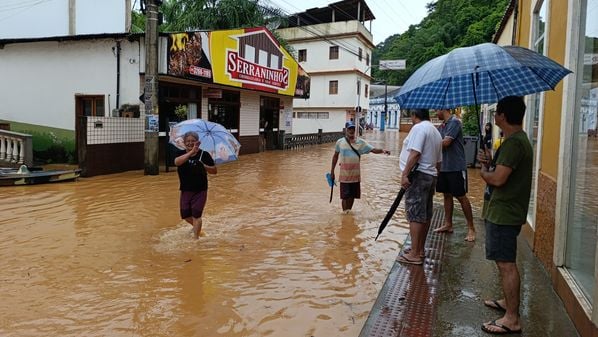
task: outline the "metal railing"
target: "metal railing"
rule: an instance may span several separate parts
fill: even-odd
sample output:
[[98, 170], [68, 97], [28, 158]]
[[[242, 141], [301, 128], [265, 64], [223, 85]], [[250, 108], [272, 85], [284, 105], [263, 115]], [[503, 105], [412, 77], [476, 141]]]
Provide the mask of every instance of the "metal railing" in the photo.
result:
[[11, 167], [21, 165], [33, 166], [33, 152], [32, 135], [4, 130], [0, 130], [0, 165], [5, 165]]
[[284, 136], [283, 149], [287, 150], [300, 148], [312, 145], [334, 142], [340, 138], [345, 134], [342, 132], [335, 132], [325, 133], [319, 132], [310, 134], [290, 135], [285, 134]]

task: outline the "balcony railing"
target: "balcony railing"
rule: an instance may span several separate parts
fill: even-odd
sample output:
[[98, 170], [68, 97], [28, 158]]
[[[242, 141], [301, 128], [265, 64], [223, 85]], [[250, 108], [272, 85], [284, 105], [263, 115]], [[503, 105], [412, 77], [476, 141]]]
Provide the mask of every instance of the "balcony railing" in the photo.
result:
[[32, 135], [3, 130], [0, 130], [0, 166], [15, 167], [21, 165], [33, 166], [33, 156]]

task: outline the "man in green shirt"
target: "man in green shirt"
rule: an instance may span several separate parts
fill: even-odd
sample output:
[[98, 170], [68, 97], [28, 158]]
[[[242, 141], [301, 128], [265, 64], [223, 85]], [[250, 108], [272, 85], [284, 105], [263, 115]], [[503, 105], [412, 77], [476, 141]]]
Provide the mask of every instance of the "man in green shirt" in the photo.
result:
[[509, 96], [499, 101], [495, 115], [495, 124], [503, 130], [505, 139], [493, 159], [487, 158], [483, 151], [479, 152], [478, 158], [482, 164], [481, 176], [487, 184], [484, 200], [483, 217], [486, 229], [486, 259], [494, 260], [499, 270], [504, 295], [504, 299], [484, 301], [485, 305], [504, 312], [504, 316], [495, 320], [482, 324], [482, 330], [492, 334], [516, 333], [521, 331], [521, 325], [519, 319], [520, 289], [520, 279], [516, 261], [517, 237], [526, 221], [531, 189], [533, 160], [533, 150], [528, 138], [522, 127], [522, 123], [526, 108], [522, 97]]

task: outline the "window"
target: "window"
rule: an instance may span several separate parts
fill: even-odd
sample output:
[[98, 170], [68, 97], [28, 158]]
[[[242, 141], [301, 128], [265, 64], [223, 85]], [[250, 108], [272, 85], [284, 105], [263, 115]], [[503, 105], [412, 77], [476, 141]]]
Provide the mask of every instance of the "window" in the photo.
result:
[[338, 81], [336, 80], [332, 81], [329, 81], [329, 93], [330, 95], [334, 95], [338, 94]]
[[295, 114], [296, 118], [301, 119], [329, 119], [329, 112], [295, 112]]
[[[222, 98], [208, 98], [208, 120], [211, 121], [216, 122], [222, 125], [227, 129], [238, 130], [239, 126], [240, 112], [240, 92], [222, 90]], [[232, 132], [237, 133], [238, 131]]]
[[81, 116], [86, 116], [101, 117], [105, 116], [104, 96], [99, 96], [79, 96], [76, 98], [77, 104], [77, 114]]
[[361, 89], [360, 91], [361, 86], [361, 82], [359, 79], [357, 82], [356, 92], [358, 96], [359, 95], [361, 94]]
[[361, 61], [362, 61], [362, 48], [359, 48], [358, 53], [358, 60]]
[[307, 58], [307, 50], [305, 49], [300, 49], [298, 52], [298, 62], [305, 62]]
[[339, 47], [337, 46], [331, 46], [329, 50], [329, 59], [338, 59], [339, 57]]
[[369, 66], [370, 64], [370, 57], [369, 53], [366, 53], [366, 65]]
[[[596, 242], [598, 242], [598, 210], [595, 196], [596, 166], [598, 159], [598, 136], [596, 138], [598, 110], [598, 89], [595, 85], [598, 81], [598, 61], [595, 57], [598, 53], [598, 22], [590, 9], [598, 9], [598, 0], [587, 0], [586, 6], [587, 11], [585, 23], [581, 23], [580, 31], [581, 35], [578, 58], [580, 66], [576, 89], [578, 98], [575, 104], [573, 134], [570, 183], [565, 260], [565, 266], [575, 280], [585, 297], [592, 303], [595, 284], [595, 272]], [[593, 303], [593, 311], [598, 307]]]
[[369, 85], [367, 84], [365, 84], [365, 90], [364, 94], [366, 98], [368, 97], [369, 89]]

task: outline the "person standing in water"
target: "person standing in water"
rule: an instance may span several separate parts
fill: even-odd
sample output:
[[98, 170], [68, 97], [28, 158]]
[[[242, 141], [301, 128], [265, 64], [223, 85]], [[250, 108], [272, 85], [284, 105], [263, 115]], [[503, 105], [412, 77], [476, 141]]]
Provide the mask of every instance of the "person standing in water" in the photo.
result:
[[200, 142], [197, 133], [191, 131], [184, 134], [183, 138], [185, 149], [178, 152], [174, 162], [177, 169], [180, 185], [180, 210], [181, 218], [193, 226], [193, 235], [196, 240], [199, 236], [202, 228], [202, 215], [207, 199], [208, 181], [207, 174], [215, 174], [218, 172], [213, 159], [208, 152], [199, 149]]
[[340, 194], [342, 202], [342, 209], [345, 213], [351, 210], [355, 199], [360, 199], [360, 158], [362, 154], [373, 153], [390, 155], [390, 151], [374, 147], [363, 139], [356, 136], [356, 126], [352, 120], [345, 123], [345, 137], [339, 139], [335, 146], [335, 151], [332, 158], [332, 164], [330, 174], [333, 181], [335, 180], [335, 168], [340, 157], [340, 171], [339, 175], [340, 189]]

